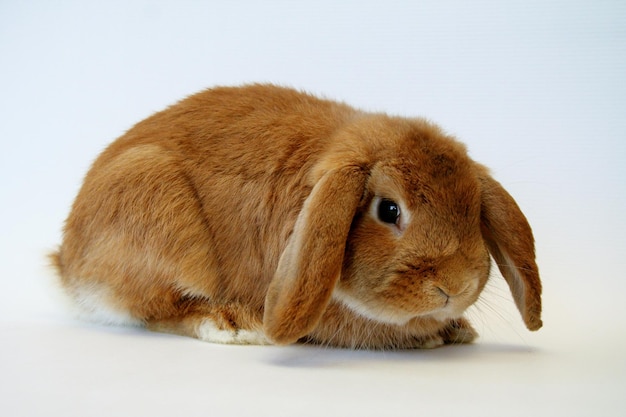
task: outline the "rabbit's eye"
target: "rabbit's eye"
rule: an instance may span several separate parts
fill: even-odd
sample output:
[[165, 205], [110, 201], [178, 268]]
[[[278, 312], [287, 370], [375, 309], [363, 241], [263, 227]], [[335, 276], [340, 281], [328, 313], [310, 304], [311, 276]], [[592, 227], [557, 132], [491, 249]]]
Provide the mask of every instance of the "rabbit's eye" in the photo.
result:
[[397, 224], [398, 220], [400, 216], [400, 209], [399, 205], [395, 202], [391, 200], [387, 199], [381, 199], [379, 203], [377, 213], [379, 220], [385, 223], [392, 224]]

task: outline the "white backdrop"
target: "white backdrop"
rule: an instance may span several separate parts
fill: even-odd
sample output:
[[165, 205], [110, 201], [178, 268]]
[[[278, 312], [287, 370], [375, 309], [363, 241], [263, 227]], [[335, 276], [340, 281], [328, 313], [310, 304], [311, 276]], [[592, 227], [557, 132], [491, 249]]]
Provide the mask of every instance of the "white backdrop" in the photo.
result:
[[[626, 167], [626, 3], [619, 1], [488, 1], [223, 1], [0, 1], [0, 226], [0, 413], [13, 416], [28, 415], [361, 415], [626, 415], [626, 306]], [[476, 345], [415, 352], [356, 352], [300, 347], [237, 347], [209, 345], [193, 340], [126, 329], [98, 328], [72, 321], [54, 295], [44, 257], [60, 240], [60, 229], [83, 176], [98, 152], [137, 121], [187, 95], [212, 85], [272, 81], [347, 102], [363, 109], [430, 118], [467, 143], [472, 157], [488, 166], [519, 203], [534, 228], [545, 293], [544, 328], [536, 334], [526, 332], [498, 275], [470, 316], [483, 336]]]

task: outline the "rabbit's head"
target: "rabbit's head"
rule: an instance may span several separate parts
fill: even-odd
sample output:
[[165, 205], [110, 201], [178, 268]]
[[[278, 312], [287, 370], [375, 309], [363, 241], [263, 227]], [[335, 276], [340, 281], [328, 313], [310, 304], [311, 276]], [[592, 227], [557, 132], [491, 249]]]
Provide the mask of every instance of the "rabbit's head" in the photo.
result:
[[275, 343], [291, 343], [313, 331], [332, 297], [361, 315], [376, 321], [401, 325], [416, 317], [430, 317], [443, 321], [458, 317], [477, 299], [489, 276], [491, 253], [509, 286], [528, 329], [535, 330], [541, 327], [541, 286], [535, 261], [533, 236], [526, 219], [513, 199], [488, 173], [486, 169], [469, 158], [463, 145], [443, 133], [429, 122], [369, 115], [359, 118], [343, 128], [332, 137], [328, 152], [321, 156], [311, 174], [312, 191], [303, 206], [280, 260], [266, 298], [264, 321], [265, 332]]

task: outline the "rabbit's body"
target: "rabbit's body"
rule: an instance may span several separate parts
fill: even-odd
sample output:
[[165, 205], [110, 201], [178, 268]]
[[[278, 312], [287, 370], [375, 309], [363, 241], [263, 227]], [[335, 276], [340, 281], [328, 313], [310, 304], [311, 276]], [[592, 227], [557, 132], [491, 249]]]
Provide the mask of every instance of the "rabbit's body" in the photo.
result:
[[[154, 330], [178, 333], [222, 343], [289, 343], [301, 339], [337, 346], [364, 347], [420, 347], [473, 340], [475, 333], [461, 315], [477, 298], [489, 275], [489, 249], [498, 262], [510, 264], [504, 272], [529, 328], [540, 326], [540, 290], [530, 229], [509, 195], [485, 197], [485, 184], [500, 193], [500, 186], [466, 156], [464, 147], [427, 122], [364, 113], [339, 103], [323, 100], [288, 89], [263, 85], [238, 88], [218, 88], [197, 94], [141, 122], [106, 149], [89, 170], [66, 224], [63, 245], [54, 256], [65, 288], [86, 313], [105, 321], [143, 324]], [[496, 204], [485, 209], [490, 197]], [[531, 271], [517, 273], [519, 266]]]

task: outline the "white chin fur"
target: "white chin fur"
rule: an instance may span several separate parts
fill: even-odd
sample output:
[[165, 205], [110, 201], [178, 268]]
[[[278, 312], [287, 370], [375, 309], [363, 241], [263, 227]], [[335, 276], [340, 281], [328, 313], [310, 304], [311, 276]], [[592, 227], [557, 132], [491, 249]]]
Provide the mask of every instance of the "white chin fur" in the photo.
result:
[[397, 325], [403, 325], [412, 319], [419, 317], [432, 318], [438, 321], [443, 322], [459, 317], [462, 313], [457, 312], [449, 306], [421, 315], [401, 315], [396, 312], [385, 311], [381, 309], [375, 310], [371, 308], [361, 301], [354, 298], [337, 288], [333, 294], [333, 298], [353, 311], [358, 314], [369, 319], [380, 322]]
[[401, 315], [396, 312], [392, 312], [380, 309], [374, 310], [372, 309], [360, 300], [354, 298], [337, 288], [333, 293], [333, 299], [334, 299], [347, 307], [356, 313], [362, 316], [372, 320], [385, 323], [399, 325], [404, 325], [415, 316], [407, 316]]
[[444, 309], [439, 310], [429, 314], [427, 315], [429, 316], [436, 320], [441, 322], [445, 322], [451, 319], [453, 319], [459, 316], [460, 315], [452, 314], [448, 309], [444, 308]]

